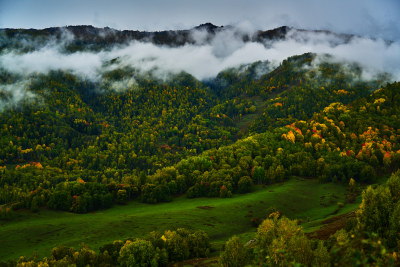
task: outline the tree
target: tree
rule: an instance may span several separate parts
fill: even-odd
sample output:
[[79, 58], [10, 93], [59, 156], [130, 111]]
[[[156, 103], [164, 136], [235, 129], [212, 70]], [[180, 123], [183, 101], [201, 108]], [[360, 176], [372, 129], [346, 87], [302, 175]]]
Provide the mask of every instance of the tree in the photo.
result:
[[39, 203], [38, 196], [34, 196], [32, 199], [30, 207], [31, 211], [37, 213], [35, 212], [39, 212]]
[[226, 242], [223, 249], [220, 254], [219, 264], [222, 266], [231, 267], [241, 267], [246, 265], [251, 262], [251, 257], [252, 257], [251, 253], [249, 249], [243, 245], [242, 241], [237, 236], [233, 236]]
[[242, 177], [241, 177], [238, 183], [238, 192], [241, 193], [245, 193], [250, 192], [252, 187], [253, 183], [250, 177], [248, 176], [244, 176]]
[[97, 257], [96, 253], [92, 250], [86, 245], [82, 245], [79, 251], [75, 252], [73, 256], [74, 258], [74, 263], [78, 266], [92, 266], [97, 264]]
[[76, 252], [76, 249], [67, 247], [62, 245], [55, 247], [51, 250], [51, 252], [52, 258], [56, 260], [60, 260], [66, 257], [70, 257], [72, 258], [74, 253]]
[[111, 243], [103, 245], [105, 246], [100, 247], [100, 252], [103, 254], [107, 253], [111, 258], [112, 262], [116, 265], [117, 265], [119, 256], [119, 253], [124, 244], [125, 243], [120, 240], [116, 240]]
[[265, 171], [263, 167], [259, 166], [255, 166], [253, 170], [253, 180], [258, 184], [265, 183]]
[[277, 181], [281, 182], [285, 179], [285, 175], [286, 176], [284, 167], [282, 165], [278, 165], [276, 168], [275, 173], [275, 178]]
[[126, 203], [128, 199], [127, 191], [124, 189], [120, 189], [119, 191], [118, 189], [117, 196], [117, 200], [118, 204], [126, 204]]
[[400, 203], [399, 199], [400, 193], [400, 172], [397, 172], [390, 177], [386, 184], [380, 186], [375, 189], [370, 186], [362, 193], [362, 202], [357, 213], [357, 218], [359, 222], [359, 228], [366, 232], [379, 234], [377, 235], [384, 239], [390, 248], [397, 246], [400, 238], [396, 233], [400, 233]]
[[124, 245], [120, 251], [119, 262], [121, 266], [131, 267], [132, 266], [142, 267], [143, 266], [149, 266], [154, 267], [161, 266], [165, 261], [166, 253], [154, 248], [150, 241], [148, 241], [141, 239], [137, 239], [133, 241], [126, 241]]
[[70, 209], [72, 202], [72, 198], [69, 192], [62, 190], [58, 190], [54, 192], [50, 197], [49, 204], [48, 202], [49, 207], [55, 209], [68, 211]]
[[202, 257], [207, 257], [209, 254], [210, 248], [210, 244], [208, 234], [201, 230], [188, 234], [188, 243], [190, 251], [190, 257], [197, 257], [195, 258]]
[[182, 234], [184, 230], [180, 228], [180, 231], [169, 231], [169, 230], [164, 233], [165, 243], [166, 241], [166, 247], [168, 254], [169, 259], [172, 261], [181, 261], [186, 259], [189, 258], [190, 252], [188, 244], [188, 240]]
[[362, 169], [360, 174], [360, 178], [362, 182], [373, 182], [375, 180], [376, 174], [375, 169], [369, 165], [365, 165]]
[[258, 259], [260, 264], [266, 264], [269, 266], [287, 266], [293, 263], [297, 263], [307, 265], [311, 265], [313, 258], [313, 253], [310, 240], [305, 235], [301, 228], [297, 225], [297, 221], [283, 217], [279, 219], [279, 212], [275, 212], [270, 214], [268, 218], [262, 222], [257, 231]]
[[356, 189], [356, 183], [354, 179], [352, 178], [350, 178], [348, 186], [349, 186], [349, 191], [352, 193], [354, 193]]
[[220, 189], [219, 196], [222, 198], [231, 198], [232, 196], [232, 194], [230, 190], [229, 191], [225, 185], [222, 185]]

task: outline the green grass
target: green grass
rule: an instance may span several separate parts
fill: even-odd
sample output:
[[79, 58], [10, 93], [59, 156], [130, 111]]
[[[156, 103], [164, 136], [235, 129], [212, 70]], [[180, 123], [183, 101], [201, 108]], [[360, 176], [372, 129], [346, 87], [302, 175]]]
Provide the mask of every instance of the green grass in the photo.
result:
[[[305, 227], [315, 227], [318, 222], [332, 214], [337, 210], [337, 202], [344, 202], [345, 187], [337, 184], [319, 184], [316, 180], [292, 179], [284, 183], [264, 187], [258, 186], [253, 193], [242, 195], [236, 195], [231, 199], [208, 198], [188, 199], [183, 196], [175, 199], [171, 202], [153, 205], [136, 202], [132, 202], [124, 206], [115, 206], [111, 209], [85, 214], [77, 214], [45, 210], [41, 210], [39, 214], [34, 214], [28, 211], [20, 211], [12, 221], [0, 221], [0, 260], [16, 259], [22, 255], [28, 256], [35, 252], [41, 257], [49, 255], [52, 247], [62, 244], [76, 247], [83, 243], [88, 244], [91, 248], [96, 250], [104, 244], [118, 239], [122, 240], [131, 237], [141, 237], [154, 230], [162, 231], [182, 227], [190, 229], [202, 229], [208, 233], [213, 243], [217, 248], [230, 237], [234, 235], [239, 235], [244, 239], [252, 238], [256, 229], [251, 227], [250, 219], [254, 217], [265, 217], [267, 209], [271, 206], [275, 207], [288, 217], [302, 219]], [[350, 209], [345, 205], [343, 210]]]

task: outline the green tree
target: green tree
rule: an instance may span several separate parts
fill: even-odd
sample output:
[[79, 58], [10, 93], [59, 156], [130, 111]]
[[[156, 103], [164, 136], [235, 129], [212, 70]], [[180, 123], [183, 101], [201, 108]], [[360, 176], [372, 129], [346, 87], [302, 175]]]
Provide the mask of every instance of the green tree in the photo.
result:
[[154, 267], [161, 266], [165, 261], [166, 253], [154, 248], [150, 241], [148, 241], [141, 239], [137, 239], [133, 241], [126, 241], [124, 245], [121, 249], [119, 259], [120, 266], [124, 266], [128, 267], [135, 266], [140, 267], [145, 266], [149, 266]]
[[291, 220], [285, 217], [278, 219], [279, 213], [278, 212], [268, 215], [270, 217], [263, 221], [258, 228], [257, 233], [258, 256], [259, 264], [266, 264], [269, 266], [287, 266], [293, 263], [308, 265], [311, 265], [313, 258], [313, 252], [310, 240], [305, 235], [300, 226], [298, 226], [297, 221]]
[[235, 236], [233, 236], [226, 242], [222, 251], [220, 254], [219, 264], [220, 266], [233, 267], [241, 267], [246, 265], [250, 263], [252, 259], [251, 251], [246, 247], [243, 244], [239, 237]]
[[126, 203], [128, 199], [127, 191], [124, 189], [120, 189], [119, 191], [118, 189], [117, 196], [117, 200], [118, 204], [126, 204]]
[[36, 213], [39, 212], [39, 203], [38, 196], [34, 196], [32, 199], [30, 207], [31, 211]]
[[238, 192], [241, 193], [245, 193], [250, 192], [253, 184], [253, 182], [249, 176], [245, 176], [241, 177], [238, 183]]
[[362, 193], [362, 202], [359, 210], [357, 213], [357, 217], [359, 222], [359, 226], [364, 232], [375, 233], [380, 237], [387, 241], [387, 245], [392, 248], [398, 245], [400, 238], [396, 233], [400, 232], [400, 208], [399, 209], [400, 203], [399, 199], [400, 193], [400, 173], [398, 172], [390, 177], [386, 184], [380, 186], [375, 189], [370, 186]]

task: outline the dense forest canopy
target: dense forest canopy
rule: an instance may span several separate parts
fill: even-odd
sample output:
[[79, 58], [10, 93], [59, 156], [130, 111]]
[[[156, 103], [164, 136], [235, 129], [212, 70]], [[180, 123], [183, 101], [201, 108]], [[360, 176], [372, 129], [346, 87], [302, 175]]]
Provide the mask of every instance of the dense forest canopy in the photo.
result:
[[[234, 28], [205, 24], [188, 31], [155, 32], [119, 31], [108, 28], [101, 29], [88, 26], [73, 26], [40, 30], [0, 29], [0, 149], [0, 220], [12, 223], [15, 213], [28, 209], [35, 213], [45, 208], [83, 214], [136, 200], [147, 203], [168, 202], [183, 194], [188, 198], [228, 198], [253, 191], [255, 186], [281, 183], [293, 177], [299, 177], [349, 185], [349, 202], [358, 197], [354, 184], [371, 184], [396, 172], [400, 165], [400, 84], [396, 81], [398, 68], [387, 73], [389, 65], [371, 71], [362, 61], [343, 61], [338, 57], [336, 47], [354, 44], [358, 37], [319, 31], [305, 31], [282, 27], [270, 31], [246, 33]], [[277, 211], [267, 214], [264, 221], [259, 221], [255, 246], [246, 246], [235, 236], [226, 243], [219, 259], [222, 266], [241, 266], [248, 264], [285, 265], [291, 263], [322, 266], [339, 264], [342, 256], [348, 263], [399, 264], [399, 212], [397, 200], [399, 177], [398, 171], [384, 185], [366, 190], [355, 222], [333, 236], [326, 242], [311, 240], [297, 227], [297, 223], [284, 217]], [[44, 266], [57, 266], [62, 262], [84, 266], [88, 264], [110, 266], [156, 266], [196, 257], [206, 257], [211, 250], [206, 232], [177, 229], [163, 233], [154, 232], [140, 239], [118, 240], [103, 246], [98, 254], [86, 246], [77, 249], [60, 246], [53, 249], [49, 259], [33, 259], [21, 258], [19, 264], [30, 262]], [[329, 35], [328, 53], [301, 53], [278, 60], [281, 56], [268, 60], [240, 61], [228, 65], [232, 55], [249, 46], [268, 52], [283, 42], [308, 43], [303, 37], [318, 36], [314, 41], [324, 44]], [[199, 56], [195, 51], [205, 48], [212, 50], [212, 58], [222, 63], [213, 69], [196, 68], [184, 62], [188, 57], [178, 57], [176, 53]], [[165, 55], [166, 51], [177, 57], [179, 67], [168, 72], [164, 69], [171, 63]], [[154, 59], [126, 55], [141, 49], [155, 53]], [[227, 41], [223, 35], [229, 35], [237, 43], [228, 51], [219, 50]], [[397, 44], [375, 41], [386, 48]], [[85, 62], [74, 63], [81, 55]], [[41, 60], [47, 56], [56, 60]]]

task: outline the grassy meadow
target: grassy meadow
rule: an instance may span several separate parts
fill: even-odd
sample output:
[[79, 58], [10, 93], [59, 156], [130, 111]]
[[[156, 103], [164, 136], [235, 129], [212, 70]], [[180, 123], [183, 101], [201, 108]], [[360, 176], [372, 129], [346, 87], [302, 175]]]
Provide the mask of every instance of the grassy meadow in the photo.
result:
[[152, 205], [134, 201], [122, 206], [115, 206], [109, 209], [86, 214], [78, 214], [66, 212], [43, 210], [36, 214], [29, 211], [18, 211], [12, 220], [6, 221], [0, 221], [0, 260], [16, 259], [21, 255], [31, 255], [36, 252], [40, 257], [49, 255], [52, 247], [62, 244], [76, 247], [83, 243], [88, 244], [91, 248], [96, 250], [104, 244], [120, 239], [143, 236], [152, 231], [157, 230], [161, 231], [183, 227], [190, 229], [201, 229], [208, 233], [212, 242], [217, 250], [230, 236], [239, 235], [245, 240], [251, 239], [256, 229], [251, 226], [251, 218], [265, 217], [267, 209], [272, 206], [276, 208], [288, 217], [300, 219], [306, 231], [318, 228], [320, 222], [329, 216], [349, 211], [356, 208], [358, 204], [345, 205], [342, 209], [338, 211], [338, 202], [344, 203], [345, 186], [335, 184], [321, 184], [314, 180], [292, 178], [285, 183], [262, 187], [257, 185], [254, 192], [243, 195], [235, 195], [231, 198], [204, 198], [188, 199], [184, 196], [174, 198], [172, 202]]

